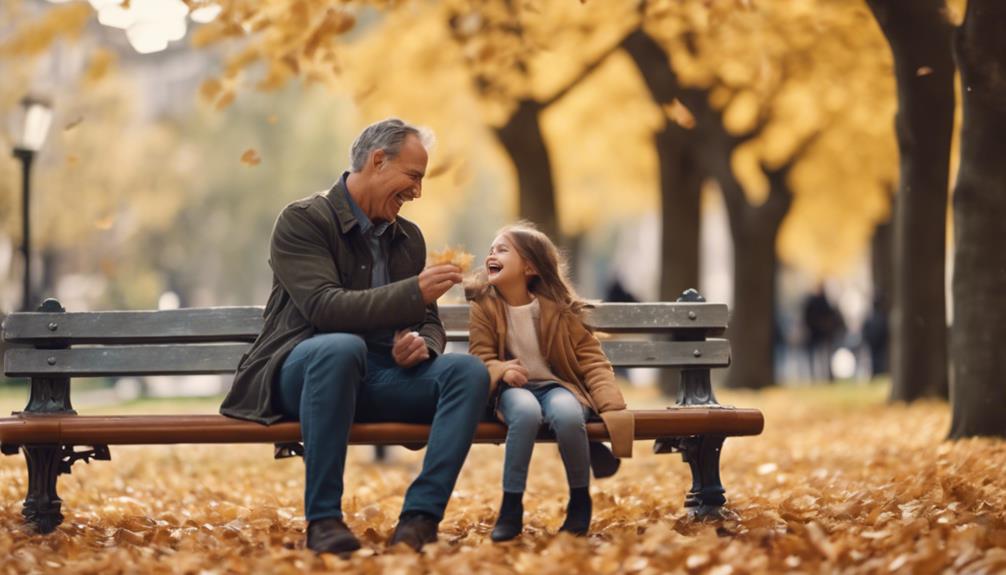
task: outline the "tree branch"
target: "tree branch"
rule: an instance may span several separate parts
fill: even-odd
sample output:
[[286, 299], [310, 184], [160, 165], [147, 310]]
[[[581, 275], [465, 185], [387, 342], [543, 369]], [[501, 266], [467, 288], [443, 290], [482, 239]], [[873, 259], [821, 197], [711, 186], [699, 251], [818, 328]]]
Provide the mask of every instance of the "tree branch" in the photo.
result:
[[568, 83], [549, 98], [541, 102], [542, 108], [547, 108], [556, 102], [561, 99], [605, 62], [610, 55], [622, 47], [622, 41], [615, 43], [582, 69], [581, 72]]

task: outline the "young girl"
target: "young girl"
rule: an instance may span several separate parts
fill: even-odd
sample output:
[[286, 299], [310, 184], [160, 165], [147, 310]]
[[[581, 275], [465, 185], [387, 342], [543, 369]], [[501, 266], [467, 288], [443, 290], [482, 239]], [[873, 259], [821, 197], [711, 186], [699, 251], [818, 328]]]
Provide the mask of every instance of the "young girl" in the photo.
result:
[[534, 443], [542, 421], [547, 422], [556, 437], [566, 472], [570, 493], [566, 518], [560, 530], [577, 535], [587, 534], [592, 512], [589, 488], [590, 460], [585, 422], [590, 413], [599, 413], [607, 426], [616, 455], [630, 457], [634, 423], [614, 379], [613, 370], [598, 341], [581, 319], [586, 304], [576, 296], [563, 272], [558, 250], [546, 235], [524, 222], [502, 229], [493, 242], [483, 269], [468, 287], [471, 301], [470, 352], [485, 361], [491, 376], [491, 398], [496, 408], [496, 415], [508, 425], [503, 476], [503, 501], [491, 538], [495, 541], [511, 540], [522, 532], [523, 508], [522, 499]]

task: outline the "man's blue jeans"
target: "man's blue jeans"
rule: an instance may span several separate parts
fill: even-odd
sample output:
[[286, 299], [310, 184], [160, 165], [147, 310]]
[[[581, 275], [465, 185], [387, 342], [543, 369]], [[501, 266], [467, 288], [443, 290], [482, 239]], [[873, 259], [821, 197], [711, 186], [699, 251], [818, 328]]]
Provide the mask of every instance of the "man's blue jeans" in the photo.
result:
[[591, 411], [580, 403], [572, 393], [557, 384], [552, 384], [533, 388], [506, 387], [501, 395], [500, 406], [507, 428], [503, 481], [504, 492], [521, 493], [525, 490], [530, 461], [539, 429], [543, 421], [547, 422], [555, 435], [566, 472], [569, 488], [581, 488], [589, 485], [590, 459], [585, 422]]
[[329, 333], [317, 335], [297, 345], [284, 362], [280, 376], [279, 393], [282, 411], [289, 417], [300, 421], [305, 451], [306, 478], [305, 495], [305, 516], [308, 521], [342, 516], [343, 475], [350, 428], [354, 421], [365, 422], [387, 421], [432, 424], [422, 470], [407, 491], [402, 512], [424, 512], [441, 519], [487, 403], [489, 380], [487, 369], [478, 358], [463, 354], [443, 354], [407, 370], [398, 366], [389, 354], [370, 351], [362, 338], [353, 334]]

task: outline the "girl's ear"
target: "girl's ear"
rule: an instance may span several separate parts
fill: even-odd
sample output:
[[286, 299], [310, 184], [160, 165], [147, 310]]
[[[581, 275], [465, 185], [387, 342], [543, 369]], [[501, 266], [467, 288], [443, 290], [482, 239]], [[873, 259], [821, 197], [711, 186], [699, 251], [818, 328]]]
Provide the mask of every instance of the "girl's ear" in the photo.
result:
[[526, 277], [534, 276], [538, 275], [536, 271], [530, 266], [525, 266], [524, 273]]

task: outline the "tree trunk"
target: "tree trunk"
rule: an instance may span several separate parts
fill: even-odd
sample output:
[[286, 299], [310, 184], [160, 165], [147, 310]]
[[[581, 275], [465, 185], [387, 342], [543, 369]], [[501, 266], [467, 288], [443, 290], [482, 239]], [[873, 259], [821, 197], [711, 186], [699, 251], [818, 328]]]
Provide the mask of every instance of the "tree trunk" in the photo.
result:
[[1006, 437], [1006, 362], [1002, 354], [1006, 340], [1006, 179], [1006, 74], [1006, 6], [1001, 0], [969, 0], [964, 21], [956, 37], [955, 54], [961, 73], [963, 116], [961, 136], [961, 157], [954, 198], [955, 257], [953, 283], [954, 321], [951, 331], [953, 371], [951, 439], [982, 435]]
[[775, 381], [773, 338], [775, 304], [776, 240], [781, 219], [758, 213], [761, 209], [748, 207], [742, 217], [744, 221], [740, 226], [731, 226], [734, 242], [734, 300], [728, 333], [732, 351], [732, 364], [725, 386], [732, 388], [759, 389], [773, 385]]
[[39, 290], [33, 294], [39, 304], [47, 298], [57, 298], [56, 288], [57, 286], [61, 255], [59, 251], [52, 247], [45, 247], [41, 252], [41, 276], [40, 281], [36, 284]]
[[[661, 267], [659, 291], [661, 301], [674, 301], [687, 288], [699, 289], [700, 206], [702, 174], [694, 153], [695, 143], [692, 132], [668, 121], [663, 129], [654, 135], [659, 164], [661, 199]], [[628, 35], [623, 42], [624, 47], [634, 62], [648, 88], [655, 103], [662, 105], [671, 103], [677, 96], [679, 86], [668, 55], [655, 41], [642, 30], [637, 29]], [[663, 394], [669, 397], [676, 397], [679, 378], [679, 370], [661, 370], [658, 384]]]
[[[687, 288], [699, 289], [700, 204], [702, 177], [689, 140], [689, 132], [673, 123], [668, 123], [663, 130], [655, 134], [655, 139], [659, 162], [661, 195], [661, 244], [659, 297], [661, 301], [675, 301]], [[661, 391], [666, 397], [676, 397], [680, 378], [680, 371], [675, 369], [661, 369], [658, 384]]]
[[892, 323], [892, 401], [911, 401], [924, 397], [947, 397], [948, 385], [945, 275], [946, 245], [946, 212], [950, 155], [954, 110], [954, 66], [951, 50], [952, 26], [945, 17], [945, 0], [866, 0], [892, 48], [898, 93], [898, 108], [895, 123], [900, 155], [900, 178], [895, 221], [895, 272]]
[[892, 218], [875, 226], [873, 236], [871, 240], [871, 273], [874, 298], [880, 301], [884, 311], [889, 313], [891, 307], [890, 303], [892, 299], [894, 278], [893, 273], [894, 265], [893, 258], [894, 254], [893, 247], [894, 234]]
[[890, 354], [890, 324], [894, 278], [893, 274], [894, 266], [894, 220], [892, 203], [892, 216], [887, 220], [875, 226], [871, 242], [871, 272], [873, 297], [869, 314], [861, 328], [862, 342], [867, 349], [870, 360], [871, 377], [885, 376], [889, 374]]
[[[663, 301], [674, 301], [686, 288], [698, 289], [699, 273], [700, 198], [703, 175], [695, 152], [697, 144], [694, 132], [668, 121], [663, 130], [655, 134], [655, 144], [660, 167], [661, 207], [661, 219], [662, 223], [660, 296]], [[658, 43], [641, 29], [636, 29], [623, 40], [622, 45], [633, 60], [649, 90], [653, 101], [659, 105], [670, 104], [678, 97], [681, 89], [667, 53]]]
[[781, 168], [765, 172], [771, 187], [766, 201], [758, 206], [749, 205], [740, 184], [727, 169], [730, 154], [722, 155], [719, 180], [727, 208], [734, 248], [734, 303], [728, 333], [732, 350], [732, 365], [725, 386], [733, 388], [761, 389], [775, 384], [774, 348], [776, 275], [777, 265], [776, 243], [780, 227], [792, 203], [792, 194], [787, 182], [789, 172], [803, 153], [799, 151]]
[[677, 125], [669, 124], [655, 136], [660, 168], [661, 206], [661, 252], [660, 299], [664, 301], [673, 301], [689, 288], [699, 289], [699, 271], [700, 203], [702, 179], [696, 160], [691, 153], [687, 131]]
[[496, 133], [516, 169], [519, 193], [518, 212], [520, 218], [529, 220], [537, 225], [541, 231], [558, 243], [562, 243], [559, 234], [555, 186], [551, 161], [540, 123], [540, 114], [543, 105], [533, 100], [521, 100], [516, 110], [504, 125], [496, 128]]

